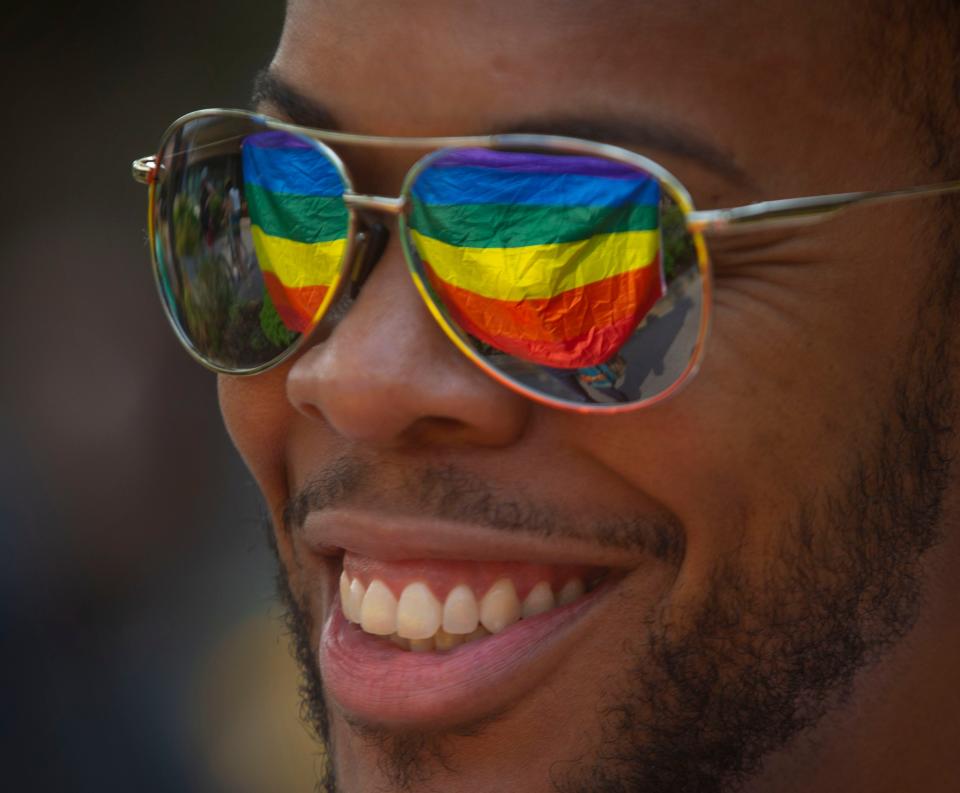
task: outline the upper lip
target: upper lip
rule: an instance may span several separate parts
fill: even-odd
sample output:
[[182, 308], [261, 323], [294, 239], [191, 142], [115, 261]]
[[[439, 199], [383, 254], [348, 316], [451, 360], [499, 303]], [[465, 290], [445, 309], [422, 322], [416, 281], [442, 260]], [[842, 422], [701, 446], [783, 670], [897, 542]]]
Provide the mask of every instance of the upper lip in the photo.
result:
[[623, 569], [637, 566], [644, 559], [642, 549], [632, 550], [602, 546], [584, 539], [564, 536], [546, 536], [439, 518], [392, 514], [355, 508], [336, 508], [312, 512], [306, 517], [301, 535], [312, 552], [327, 556], [338, 556], [344, 551], [381, 560], [438, 559], [462, 559], [486, 561], [506, 561], [517, 560], [553, 564], [580, 564]]

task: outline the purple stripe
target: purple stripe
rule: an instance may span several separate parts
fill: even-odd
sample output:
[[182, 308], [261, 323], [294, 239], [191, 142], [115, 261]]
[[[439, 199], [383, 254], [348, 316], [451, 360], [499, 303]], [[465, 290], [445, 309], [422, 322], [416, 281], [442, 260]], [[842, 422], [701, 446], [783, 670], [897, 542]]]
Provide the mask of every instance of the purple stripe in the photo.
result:
[[312, 142], [301, 137], [284, 131], [277, 130], [248, 135], [244, 140], [244, 145], [264, 149], [307, 149], [316, 150], [316, 146]]
[[598, 157], [527, 152], [517, 152], [478, 148], [452, 149], [441, 155], [431, 163], [431, 167], [478, 167], [508, 171], [514, 173], [558, 173], [634, 180], [650, 176], [640, 168]]

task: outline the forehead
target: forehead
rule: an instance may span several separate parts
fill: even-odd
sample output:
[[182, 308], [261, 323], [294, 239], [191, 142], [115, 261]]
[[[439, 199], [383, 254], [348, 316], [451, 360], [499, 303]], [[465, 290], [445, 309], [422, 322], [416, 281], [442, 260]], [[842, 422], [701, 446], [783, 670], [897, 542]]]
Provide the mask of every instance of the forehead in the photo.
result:
[[[862, 90], [872, 76], [867, 15], [850, 3], [774, 0], [764, 3], [723, 2], [634, 2], [546, 0], [502, 0], [490, 1], [413, 0], [397, 3], [374, 0], [292, 0], [273, 69], [305, 95], [329, 108], [342, 129], [373, 134], [422, 135], [473, 134], [509, 126], [514, 120], [564, 117], [624, 117], [649, 119], [659, 124], [705, 132], [746, 171], [766, 174], [760, 191], [772, 196], [849, 187], [850, 147], [883, 146], [896, 137], [876, 92]], [[808, 185], [799, 172], [780, 185], [769, 164], [804, 162]], [[821, 184], [820, 172], [835, 176], [837, 185]]]

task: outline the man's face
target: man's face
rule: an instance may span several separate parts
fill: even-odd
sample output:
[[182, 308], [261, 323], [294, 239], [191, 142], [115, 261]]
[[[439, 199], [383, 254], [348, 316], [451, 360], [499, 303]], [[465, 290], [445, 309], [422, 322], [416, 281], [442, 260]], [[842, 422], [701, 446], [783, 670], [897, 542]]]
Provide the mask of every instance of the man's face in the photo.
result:
[[[704, 366], [690, 386], [666, 403], [617, 417], [582, 416], [538, 406], [494, 383], [449, 344], [416, 293], [395, 234], [356, 302], [332, 332], [268, 375], [219, 381], [223, 415], [270, 508], [319, 718], [342, 789], [563, 790], [717, 790], [753, 775], [840, 701], [867, 655], [897, 640], [911, 622], [921, 553], [934, 543], [947, 439], [932, 429], [944, 422], [951, 385], [932, 361], [945, 338], [944, 309], [934, 300], [930, 202], [860, 210], [822, 225], [709, 241], [714, 267], [713, 321]], [[354, 133], [417, 136], [475, 134], [507, 128], [549, 131], [558, 121], [591, 130], [615, 121], [667, 129], [718, 152], [722, 163], [666, 146], [614, 139], [663, 163], [688, 187], [699, 209], [761, 200], [920, 183], [928, 176], [910, 139], [914, 124], [880, 99], [863, 21], [832, 3], [743, 3], [355, 2], [292, 2], [272, 73]], [[481, 600], [492, 583], [506, 577], [522, 595], [544, 580], [557, 592], [570, 576], [582, 579], [589, 591], [571, 604], [449, 650], [407, 651], [344, 621], [338, 591], [343, 564], [367, 587], [377, 578], [398, 598], [409, 583], [424, 582], [441, 601], [462, 583]], [[394, 196], [417, 153], [367, 150], [341, 152], [360, 192]], [[263, 109], [310, 124], [303, 107], [274, 96]]]

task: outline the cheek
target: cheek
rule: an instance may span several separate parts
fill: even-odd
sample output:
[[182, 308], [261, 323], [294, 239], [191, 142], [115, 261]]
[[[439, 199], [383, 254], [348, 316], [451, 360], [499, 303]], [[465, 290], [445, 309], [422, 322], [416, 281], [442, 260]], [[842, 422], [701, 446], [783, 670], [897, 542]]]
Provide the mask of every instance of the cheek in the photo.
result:
[[844, 486], [861, 454], [876, 447], [881, 427], [892, 411], [896, 382], [909, 351], [909, 320], [899, 327], [888, 318], [915, 316], [918, 284], [897, 273], [887, 279], [883, 264], [907, 255], [891, 233], [878, 246], [839, 240], [809, 259], [767, 260], [718, 276], [713, 329], [701, 372], [680, 395], [660, 406], [589, 426], [571, 418], [570, 440], [682, 520], [688, 543], [683, 576], [701, 581], [709, 577], [718, 560], [734, 553], [760, 568], [780, 551], [785, 528], [805, 499], [816, 501]]
[[234, 444], [260, 488], [272, 515], [275, 519], [287, 498], [285, 455], [285, 447], [290, 425], [295, 414], [286, 397], [286, 365], [267, 373], [248, 378], [222, 376], [218, 377], [218, 392], [221, 410], [226, 428]]

